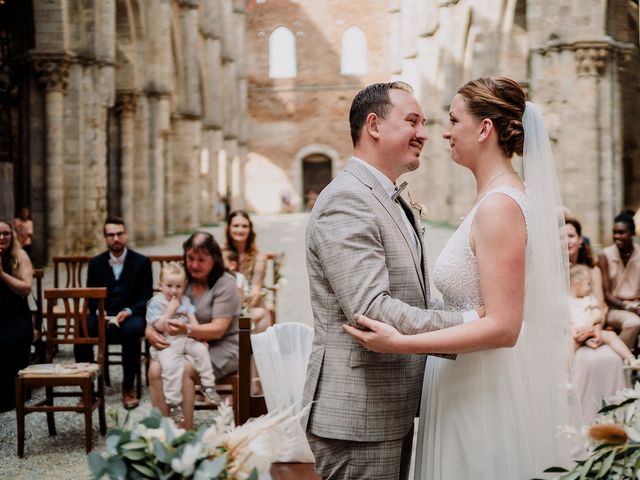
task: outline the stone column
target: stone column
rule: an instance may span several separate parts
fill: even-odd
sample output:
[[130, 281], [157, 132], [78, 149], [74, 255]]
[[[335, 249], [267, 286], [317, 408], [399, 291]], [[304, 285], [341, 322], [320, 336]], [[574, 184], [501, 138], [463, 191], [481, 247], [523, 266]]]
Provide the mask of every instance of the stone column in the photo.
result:
[[569, 181], [565, 183], [569, 198], [579, 213], [584, 232], [593, 237], [596, 242], [603, 237], [601, 229], [603, 218], [603, 200], [609, 197], [606, 184], [611, 175], [610, 164], [604, 157], [603, 133], [599, 126], [602, 115], [602, 77], [607, 67], [609, 51], [605, 48], [599, 48], [586, 45], [577, 45], [574, 52], [576, 73], [577, 77], [572, 91], [573, 119], [569, 123], [581, 127], [575, 129], [571, 139], [567, 139], [573, 146], [566, 145], [573, 151], [569, 158], [564, 159], [567, 168], [566, 177]]
[[138, 94], [134, 92], [118, 92], [116, 98], [115, 109], [118, 116], [120, 135], [120, 143], [121, 177], [119, 180], [121, 183], [121, 191], [122, 197], [120, 201], [123, 219], [131, 233], [133, 239], [136, 235], [137, 224], [134, 220], [135, 184], [135, 173], [134, 169], [135, 157], [135, 121], [134, 116], [137, 103]]
[[64, 131], [63, 127], [64, 109], [64, 92], [68, 81], [69, 65], [65, 59], [34, 59], [34, 69], [38, 85], [44, 90], [45, 137], [45, 153], [46, 157], [45, 168], [47, 181], [46, 185], [47, 217], [46, 221], [47, 229], [47, 257], [64, 253], [64, 231], [65, 227], [64, 210], [65, 206], [64, 183]]
[[149, 215], [148, 241], [153, 242], [161, 240], [167, 230], [166, 220], [167, 216], [168, 194], [166, 186], [166, 174], [168, 162], [170, 145], [169, 139], [170, 125], [171, 100], [169, 92], [147, 92], [149, 118], [147, 162], [149, 175], [148, 189], [149, 203], [148, 217]]

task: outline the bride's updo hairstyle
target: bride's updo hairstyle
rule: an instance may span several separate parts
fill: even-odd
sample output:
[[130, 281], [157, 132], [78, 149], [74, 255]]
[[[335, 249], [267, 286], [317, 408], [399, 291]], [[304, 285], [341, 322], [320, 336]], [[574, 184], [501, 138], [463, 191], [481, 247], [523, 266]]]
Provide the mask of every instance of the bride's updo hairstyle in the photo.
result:
[[515, 154], [522, 156], [524, 143], [524, 133], [522, 120], [525, 108], [526, 96], [520, 85], [515, 81], [506, 77], [487, 78], [480, 78], [470, 81], [458, 90], [458, 93], [464, 97], [468, 112], [478, 119], [490, 118], [498, 135], [498, 143], [509, 159]]

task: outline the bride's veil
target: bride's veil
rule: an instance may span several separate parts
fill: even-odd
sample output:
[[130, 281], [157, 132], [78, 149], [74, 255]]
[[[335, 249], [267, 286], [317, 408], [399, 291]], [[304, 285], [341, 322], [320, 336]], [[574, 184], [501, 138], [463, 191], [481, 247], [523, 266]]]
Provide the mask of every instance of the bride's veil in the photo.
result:
[[[549, 138], [538, 107], [527, 101], [523, 118], [524, 134], [523, 175], [530, 207], [530, 221], [528, 227], [528, 254], [527, 259], [524, 313], [525, 326], [517, 347], [523, 349], [523, 372], [531, 414], [529, 426], [534, 458], [541, 463], [535, 466], [541, 471], [550, 466], [559, 465], [567, 466], [569, 456], [567, 442], [559, 432], [561, 426], [570, 425], [570, 418], [568, 390], [571, 350], [570, 321], [568, 304], [569, 266], [564, 223], [560, 208], [561, 203], [554, 163]], [[554, 431], [553, 440], [549, 439], [549, 431]]]

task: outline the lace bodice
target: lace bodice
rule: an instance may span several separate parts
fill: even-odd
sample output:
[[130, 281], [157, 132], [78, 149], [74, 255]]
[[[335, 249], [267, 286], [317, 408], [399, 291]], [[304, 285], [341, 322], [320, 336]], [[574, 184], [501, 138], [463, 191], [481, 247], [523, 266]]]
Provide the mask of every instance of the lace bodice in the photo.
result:
[[460, 311], [471, 310], [484, 304], [481, 294], [477, 259], [470, 246], [470, 232], [476, 212], [482, 201], [492, 194], [501, 193], [510, 197], [518, 204], [523, 212], [527, 229], [529, 224], [529, 210], [526, 196], [519, 190], [513, 187], [500, 187], [486, 193], [469, 212], [459, 227], [450, 238], [434, 265], [433, 274], [434, 283], [443, 296], [445, 310]]

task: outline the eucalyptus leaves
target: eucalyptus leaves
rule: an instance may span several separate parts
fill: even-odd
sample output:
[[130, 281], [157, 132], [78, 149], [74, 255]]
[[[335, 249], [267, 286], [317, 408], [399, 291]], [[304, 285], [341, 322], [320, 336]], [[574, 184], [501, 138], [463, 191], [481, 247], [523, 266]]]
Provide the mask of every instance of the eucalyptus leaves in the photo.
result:
[[290, 423], [298, 421], [298, 417], [292, 415], [290, 410], [261, 417], [236, 428], [233, 425], [233, 412], [229, 404], [222, 404], [213, 425], [192, 431], [177, 428], [169, 418], [163, 417], [155, 408], [149, 416], [131, 429], [117, 428], [109, 431], [106, 440], [106, 456], [95, 453], [89, 454], [89, 465], [94, 478], [125, 479], [149, 479], [172, 480], [184, 479], [203, 480], [207, 479], [230, 480], [257, 480], [259, 473], [268, 472], [271, 463], [288, 445], [282, 430]]

